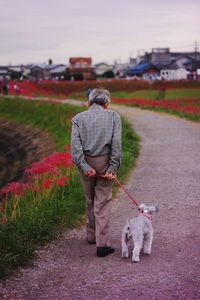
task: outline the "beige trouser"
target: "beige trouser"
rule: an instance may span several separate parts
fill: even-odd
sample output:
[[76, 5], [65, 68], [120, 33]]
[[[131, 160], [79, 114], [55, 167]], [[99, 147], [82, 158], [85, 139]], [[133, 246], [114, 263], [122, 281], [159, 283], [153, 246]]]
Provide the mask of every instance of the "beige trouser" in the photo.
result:
[[[85, 176], [80, 172], [86, 199], [87, 221], [87, 238], [89, 241], [96, 240], [97, 247], [101, 247], [110, 246], [109, 233], [111, 209], [112, 191], [112, 185], [113, 181], [97, 177], [92, 178]], [[86, 161], [92, 168], [96, 170], [97, 174], [104, 174], [108, 167], [109, 159], [109, 155], [103, 155], [105, 156], [91, 157], [85, 157]]]

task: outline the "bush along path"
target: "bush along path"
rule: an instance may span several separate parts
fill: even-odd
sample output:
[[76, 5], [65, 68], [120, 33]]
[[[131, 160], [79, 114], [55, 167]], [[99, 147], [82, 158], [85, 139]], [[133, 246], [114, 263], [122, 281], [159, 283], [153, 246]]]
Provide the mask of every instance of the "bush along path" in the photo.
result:
[[5, 299], [25, 299], [29, 300], [42, 299], [118, 299], [122, 300], [129, 299], [179, 299], [184, 300], [200, 298], [199, 240], [200, 235], [199, 216], [200, 211], [199, 206], [200, 187], [199, 182], [200, 167], [199, 163], [200, 157], [200, 128], [197, 124], [170, 116], [128, 107], [116, 107], [117, 110], [129, 119], [142, 139], [140, 156], [138, 160], [136, 169], [129, 176], [126, 187], [139, 202], [159, 204], [160, 211], [154, 218], [154, 239], [152, 252], [150, 256], [141, 255], [141, 261], [136, 264], [131, 263], [131, 258], [122, 259], [120, 246], [121, 234], [122, 229], [127, 219], [137, 215], [136, 209], [123, 192], [119, 192], [114, 200], [111, 223], [112, 227], [112, 244], [116, 249], [115, 253], [105, 258], [97, 258], [95, 254], [95, 245], [90, 245], [85, 242], [85, 228], [76, 229], [64, 234], [37, 252], [38, 257], [31, 266], [20, 270], [15, 277], [8, 279], [1, 284], [1, 296]]

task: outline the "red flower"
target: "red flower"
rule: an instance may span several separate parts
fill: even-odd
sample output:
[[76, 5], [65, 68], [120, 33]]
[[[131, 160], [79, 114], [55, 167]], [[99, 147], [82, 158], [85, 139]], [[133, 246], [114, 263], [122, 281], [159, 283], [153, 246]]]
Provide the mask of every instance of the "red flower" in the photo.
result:
[[53, 155], [48, 157], [43, 161], [46, 163], [52, 166], [60, 167], [62, 166], [69, 167], [73, 165], [71, 157], [71, 155], [68, 151], [68, 153], [56, 153]]
[[39, 174], [51, 173], [55, 174], [57, 170], [54, 166], [46, 161], [47, 162], [36, 162], [32, 164], [30, 168], [26, 169], [25, 173], [26, 172], [28, 174], [34, 175], [36, 174], [40, 175]]
[[40, 192], [42, 190], [38, 187], [36, 187], [32, 186], [33, 187], [30, 186], [29, 188], [34, 192]]
[[64, 183], [70, 179], [67, 177], [63, 177], [61, 178], [57, 180], [56, 179], [56, 184], [59, 186], [64, 186], [68, 184]]
[[1, 194], [9, 194], [22, 196], [27, 188], [27, 185], [23, 183], [19, 182], [10, 182], [12, 183], [8, 184], [5, 188], [1, 189]]
[[49, 189], [47, 188], [51, 188], [53, 185], [53, 180], [51, 179], [46, 179], [43, 184], [43, 187]]

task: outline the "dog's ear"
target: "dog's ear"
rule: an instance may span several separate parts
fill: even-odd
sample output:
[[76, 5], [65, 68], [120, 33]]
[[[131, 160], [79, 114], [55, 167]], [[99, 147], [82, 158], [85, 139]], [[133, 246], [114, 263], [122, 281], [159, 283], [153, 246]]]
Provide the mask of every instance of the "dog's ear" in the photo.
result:
[[146, 205], [142, 203], [141, 203], [138, 208], [139, 211], [143, 211], [146, 207]]
[[154, 207], [156, 208], [156, 212], [160, 211], [159, 210], [159, 206]]

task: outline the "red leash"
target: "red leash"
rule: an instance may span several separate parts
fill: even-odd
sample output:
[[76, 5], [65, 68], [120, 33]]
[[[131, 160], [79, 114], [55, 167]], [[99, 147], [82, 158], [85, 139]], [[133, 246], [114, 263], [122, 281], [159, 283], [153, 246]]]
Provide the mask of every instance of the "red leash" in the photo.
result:
[[[120, 181], [116, 178], [115, 179], [115, 180], [123, 191], [124, 191], [131, 201], [138, 207], [139, 206], [138, 202], [134, 199], [124, 187]], [[103, 178], [105, 177], [102, 175], [96, 174], [96, 176]]]
[[115, 180], [121, 188], [127, 195], [133, 203], [137, 206], [139, 206], [138, 202], [134, 199], [124, 187], [121, 183], [116, 177]]

